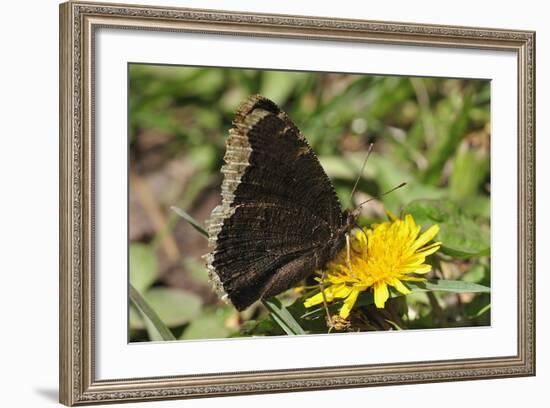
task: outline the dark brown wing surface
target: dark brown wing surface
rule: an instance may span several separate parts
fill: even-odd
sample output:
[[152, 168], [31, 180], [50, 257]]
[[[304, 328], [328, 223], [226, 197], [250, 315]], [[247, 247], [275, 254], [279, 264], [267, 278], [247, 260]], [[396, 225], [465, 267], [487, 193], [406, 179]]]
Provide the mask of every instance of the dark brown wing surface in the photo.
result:
[[268, 99], [256, 95], [248, 98], [237, 111], [226, 145], [225, 164], [221, 170], [224, 176], [222, 187], [222, 204], [215, 208], [208, 223], [209, 240], [211, 252], [207, 255], [209, 273], [219, 292], [225, 293], [237, 309], [242, 310], [258, 299], [275, 295], [289, 288], [325, 264], [328, 256], [334, 252], [334, 247], [342, 247], [343, 237], [339, 233], [346, 221], [332, 184], [306, 140], [284, 112]]

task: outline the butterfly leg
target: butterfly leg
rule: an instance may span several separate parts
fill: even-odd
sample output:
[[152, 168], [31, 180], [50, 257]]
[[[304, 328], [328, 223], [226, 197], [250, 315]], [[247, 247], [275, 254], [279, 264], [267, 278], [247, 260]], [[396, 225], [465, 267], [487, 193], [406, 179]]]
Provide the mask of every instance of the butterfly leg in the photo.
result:
[[346, 242], [346, 253], [347, 255], [346, 260], [347, 266], [352, 277], [354, 276], [351, 261], [351, 251], [350, 238], [348, 233], [345, 234]]
[[319, 283], [320, 291], [322, 295], [324, 309], [325, 309], [328, 328], [329, 328], [328, 333], [330, 333], [334, 326], [333, 323], [328, 307], [328, 303], [326, 297], [324, 284], [326, 276], [326, 271], [327, 270], [323, 269], [320, 281]]
[[[325, 293], [324, 290], [324, 283], [327, 271], [323, 270], [321, 278], [320, 284], [319, 284], [323, 299], [323, 303], [327, 316], [327, 323], [329, 327], [329, 334], [335, 326], [336, 328], [336, 324], [332, 318], [329, 311]], [[346, 242], [346, 251], [347, 257], [346, 262], [351, 276], [353, 276], [353, 272], [351, 262], [351, 251], [350, 238], [348, 233], [345, 234]]]

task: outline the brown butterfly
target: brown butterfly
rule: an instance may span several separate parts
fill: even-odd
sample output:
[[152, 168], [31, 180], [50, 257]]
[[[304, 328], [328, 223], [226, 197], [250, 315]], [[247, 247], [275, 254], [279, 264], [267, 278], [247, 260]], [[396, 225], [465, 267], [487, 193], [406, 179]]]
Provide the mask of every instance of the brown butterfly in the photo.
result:
[[227, 297], [238, 310], [243, 310], [257, 300], [274, 296], [291, 287], [317, 270], [321, 269], [345, 246], [346, 236], [355, 224], [358, 211], [343, 211], [332, 184], [307, 141], [287, 115], [273, 101], [258, 95], [248, 98], [237, 111], [227, 140], [223, 166], [222, 203], [214, 209], [207, 223], [210, 251], [206, 256], [210, 277], [219, 293]]

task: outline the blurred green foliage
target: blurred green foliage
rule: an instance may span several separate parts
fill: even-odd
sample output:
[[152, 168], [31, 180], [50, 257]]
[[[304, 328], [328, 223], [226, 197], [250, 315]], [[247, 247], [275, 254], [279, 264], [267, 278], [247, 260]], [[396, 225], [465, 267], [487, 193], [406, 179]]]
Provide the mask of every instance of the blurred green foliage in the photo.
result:
[[[285, 334], [264, 305], [256, 305], [240, 314], [213, 295], [201, 256], [207, 252], [206, 242], [201, 235], [169, 209], [173, 205], [180, 207], [202, 224], [220, 198], [221, 168], [226, 136], [237, 107], [249, 95], [259, 93], [273, 100], [286, 111], [309, 141], [334, 185], [344, 207], [375, 197], [405, 181], [408, 185], [365, 207], [361, 223], [366, 225], [384, 218], [384, 208], [396, 213], [409, 212], [422, 225], [439, 224], [442, 249], [434, 259], [434, 278], [456, 280], [490, 286], [490, 81], [477, 80], [272, 71], [131, 64], [129, 72], [130, 232], [130, 280], [177, 338], [186, 339]], [[393, 299], [395, 315], [385, 324], [373, 320], [365, 329], [372, 330], [490, 325], [490, 295], [486, 293], [451, 293], [439, 291], [415, 291], [412, 295]], [[297, 301], [304, 293], [293, 290], [279, 297], [307, 332], [326, 332], [326, 327], [315, 314], [302, 318], [307, 312]], [[151, 339], [141, 315], [130, 306], [130, 337], [133, 342]], [[353, 203], [349, 203], [349, 196], [370, 142], [374, 144], [374, 151], [361, 178]]]

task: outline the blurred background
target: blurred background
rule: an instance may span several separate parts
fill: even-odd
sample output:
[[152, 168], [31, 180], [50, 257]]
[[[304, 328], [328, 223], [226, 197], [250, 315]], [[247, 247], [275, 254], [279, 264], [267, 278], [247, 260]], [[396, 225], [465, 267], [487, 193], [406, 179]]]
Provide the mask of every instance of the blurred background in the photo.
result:
[[[254, 306], [241, 313], [220, 301], [211, 288], [202, 256], [208, 252], [207, 241], [186, 222], [170, 210], [171, 205], [182, 208], [202, 224], [221, 200], [220, 189], [225, 139], [237, 106], [249, 95], [259, 93], [271, 99], [286, 111], [308, 140], [335, 186], [343, 207], [350, 207], [407, 181], [407, 186], [365, 206], [361, 221], [364, 225], [385, 219], [384, 207], [398, 214], [404, 209], [418, 210], [418, 200], [433, 200], [438, 203], [429, 217], [442, 220], [440, 238], [446, 249], [438, 259], [433, 274], [440, 278], [461, 280], [490, 285], [489, 233], [490, 229], [490, 81], [476, 80], [292, 72], [131, 64], [129, 70], [129, 159], [130, 185], [129, 241], [130, 280], [178, 339], [221, 338], [239, 336], [284, 334], [267, 317], [262, 305]], [[408, 295], [407, 328], [458, 327], [490, 324], [489, 294], [419, 294]], [[130, 307], [129, 341], [149, 341], [150, 336], [139, 312]], [[370, 143], [374, 143], [374, 149], [351, 204], [349, 195]], [[281, 298], [289, 304], [301, 294], [291, 290]]]

